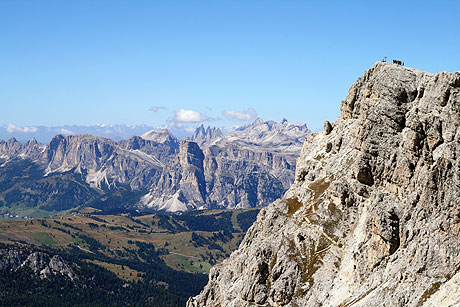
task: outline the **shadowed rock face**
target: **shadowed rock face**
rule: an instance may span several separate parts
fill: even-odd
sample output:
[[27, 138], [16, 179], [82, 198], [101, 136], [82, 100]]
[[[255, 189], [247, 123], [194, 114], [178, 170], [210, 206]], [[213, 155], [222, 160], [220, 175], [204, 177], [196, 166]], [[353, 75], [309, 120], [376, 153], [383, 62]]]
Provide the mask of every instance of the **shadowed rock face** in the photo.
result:
[[189, 300], [187, 306], [246, 306], [257, 304], [272, 306], [445, 306], [456, 303], [460, 286], [460, 210], [458, 205], [460, 197], [460, 72], [432, 74], [388, 63], [377, 63], [350, 87], [349, 94], [341, 104], [341, 116], [331, 125], [325, 125], [326, 131], [307, 136], [296, 169], [296, 180], [284, 197], [262, 210], [237, 251], [228, 259], [211, 269], [209, 282], [201, 294]]

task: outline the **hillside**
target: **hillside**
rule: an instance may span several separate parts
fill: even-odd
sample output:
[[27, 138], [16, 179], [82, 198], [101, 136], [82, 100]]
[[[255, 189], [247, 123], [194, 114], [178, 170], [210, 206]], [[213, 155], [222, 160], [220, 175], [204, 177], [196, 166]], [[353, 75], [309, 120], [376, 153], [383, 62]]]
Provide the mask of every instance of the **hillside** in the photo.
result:
[[[107, 305], [112, 304], [123, 305], [130, 304], [172, 306], [183, 305], [188, 297], [197, 293], [206, 283], [206, 274], [212, 265], [225, 259], [240, 243], [245, 232], [255, 220], [258, 209], [240, 210], [215, 210], [191, 212], [180, 215], [103, 215], [92, 209], [87, 209], [80, 213], [44, 219], [21, 220], [0, 222], [0, 281], [0, 297], [3, 302], [32, 302], [39, 300], [43, 304], [56, 302], [69, 303], [74, 298], [80, 296], [81, 304]], [[25, 296], [20, 285], [21, 281], [27, 281], [29, 294]], [[91, 290], [84, 290], [84, 283], [92, 284]], [[47, 288], [47, 298], [38, 298], [43, 292]], [[110, 294], [113, 291], [120, 294], [113, 298]], [[66, 291], [60, 290], [59, 286], [65, 287]], [[151, 297], [157, 297], [150, 303]]]

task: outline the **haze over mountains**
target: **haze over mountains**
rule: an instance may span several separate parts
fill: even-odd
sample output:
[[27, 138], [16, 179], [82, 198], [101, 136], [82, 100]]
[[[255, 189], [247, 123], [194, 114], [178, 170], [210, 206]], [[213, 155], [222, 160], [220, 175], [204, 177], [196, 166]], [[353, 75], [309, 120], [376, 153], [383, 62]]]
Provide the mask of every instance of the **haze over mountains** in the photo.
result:
[[198, 208], [245, 208], [266, 205], [280, 197], [293, 181], [295, 162], [305, 137], [309, 132], [307, 125], [293, 124], [284, 120], [279, 123], [257, 119], [254, 123], [239, 128], [225, 135], [218, 129], [199, 127], [192, 138], [187, 138], [181, 142], [167, 130], [152, 130], [125, 140], [118, 141], [89, 134], [64, 136], [56, 135], [47, 145], [40, 145], [34, 138], [24, 144], [13, 138], [7, 141], [0, 141], [0, 174], [3, 180], [0, 189], [0, 196], [5, 206], [24, 204], [49, 210], [64, 210], [79, 206], [92, 206], [100, 208], [113, 207], [129, 208], [139, 210], [162, 210], [174, 212]]
[[75, 125], [51, 126], [17, 126], [11, 123], [6, 125], [0, 126], [0, 139], [7, 140], [13, 137], [22, 142], [26, 142], [32, 138], [35, 138], [39, 143], [44, 144], [48, 143], [55, 135], [61, 134], [67, 136], [67, 135], [90, 134], [112, 139], [116, 141], [129, 138], [136, 135], [141, 135], [150, 130], [154, 129], [154, 127], [147, 125], [101, 124], [89, 126]]

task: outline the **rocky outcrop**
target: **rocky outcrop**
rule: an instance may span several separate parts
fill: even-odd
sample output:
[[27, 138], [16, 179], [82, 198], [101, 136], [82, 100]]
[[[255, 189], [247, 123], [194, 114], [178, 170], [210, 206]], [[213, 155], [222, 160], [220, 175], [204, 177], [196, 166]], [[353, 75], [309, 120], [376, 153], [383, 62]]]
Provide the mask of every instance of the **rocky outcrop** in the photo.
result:
[[257, 152], [266, 152], [285, 157], [287, 161], [295, 165], [295, 161], [299, 155], [299, 151], [306, 137], [310, 132], [305, 124], [293, 124], [284, 119], [279, 124], [272, 120], [264, 122], [261, 118], [257, 118], [252, 124], [247, 125], [236, 128], [234, 131], [230, 132], [223, 137], [216, 139], [208, 145], [213, 145], [220, 148], [224, 148], [230, 145], [236, 147]]
[[211, 142], [204, 144], [205, 159], [204, 164], [208, 195], [208, 206], [212, 207], [237, 208], [247, 208], [266, 205], [281, 197], [294, 180], [295, 161], [298, 156], [305, 137], [310, 133], [305, 124], [293, 124], [284, 119], [279, 123], [272, 121], [264, 121], [258, 117], [252, 124], [238, 128], [234, 131]]
[[0, 270], [13, 270], [19, 267], [27, 257], [26, 253], [22, 250], [18, 249], [0, 249]]
[[77, 277], [73, 270], [72, 269], [68, 264], [62, 257], [58, 255], [54, 255], [49, 262], [48, 266], [49, 270], [48, 271], [56, 275], [56, 274], [60, 274], [64, 276], [66, 276], [70, 279], [73, 280]]
[[191, 138], [193, 141], [197, 143], [200, 147], [204, 145], [204, 144], [208, 144], [217, 139], [224, 136], [222, 132], [219, 128], [211, 127], [204, 128], [204, 125], [201, 125], [201, 126], [197, 128]]
[[35, 252], [22, 249], [12, 248], [0, 249], [0, 270], [7, 270], [11, 271], [24, 270], [30, 270], [42, 278], [48, 278], [53, 275], [60, 275], [70, 279], [71, 280], [78, 278], [71, 266], [59, 255], [54, 255], [52, 256], [40, 251], [35, 251]]
[[255, 224], [251, 227], [239, 248], [231, 257], [211, 270], [209, 282], [201, 294], [189, 300], [187, 306], [248, 306], [256, 304], [266, 306], [450, 306], [458, 303], [460, 284], [460, 211], [458, 204], [460, 197], [460, 72], [432, 74], [393, 64], [378, 62], [351, 87], [348, 96], [341, 104], [341, 116], [331, 125], [325, 125], [325, 131], [307, 137], [297, 164], [295, 182], [282, 198], [261, 211]]
[[215, 146], [205, 149], [205, 171], [208, 189], [208, 202], [210, 207], [237, 208], [248, 208], [266, 205], [281, 197], [293, 181], [294, 173], [294, 166], [287, 162], [285, 157], [274, 155], [268, 152], [260, 151], [254, 151], [233, 145], [229, 145], [228, 147], [222, 148]]

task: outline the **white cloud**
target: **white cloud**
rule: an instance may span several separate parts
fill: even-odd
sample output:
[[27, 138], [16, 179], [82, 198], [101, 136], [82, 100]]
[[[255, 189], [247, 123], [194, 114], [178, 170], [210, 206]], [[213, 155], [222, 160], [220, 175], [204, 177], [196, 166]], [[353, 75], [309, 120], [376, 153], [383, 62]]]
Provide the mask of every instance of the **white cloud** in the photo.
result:
[[202, 122], [206, 120], [206, 117], [199, 112], [198, 111], [181, 109], [175, 113], [175, 116], [173, 120], [176, 122], [189, 123], [195, 123]]
[[148, 109], [153, 112], [157, 112], [162, 109], [167, 109], [166, 107], [158, 106], [152, 106]]
[[72, 131], [67, 129], [62, 128], [61, 130], [60, 128], [60, 134], [67, 135], [75, 135], [75, 132]]
[[231, 120], [248, 121], [253, 119], [257, 117], [257, 113], [256, 112], [253, 108], [250, 108], [246, 111], [239, 112], [231, 110], [226, 110], [222, 113], [226, 118]]
[[9, 123], [7, 126], [7, 132], [9, 133], [13, 133], [17, 132], [22, 133], [34, 133], [38, 131], [38, 128], [34, 127], [20, 127], [16, 126], [13, 124]]

